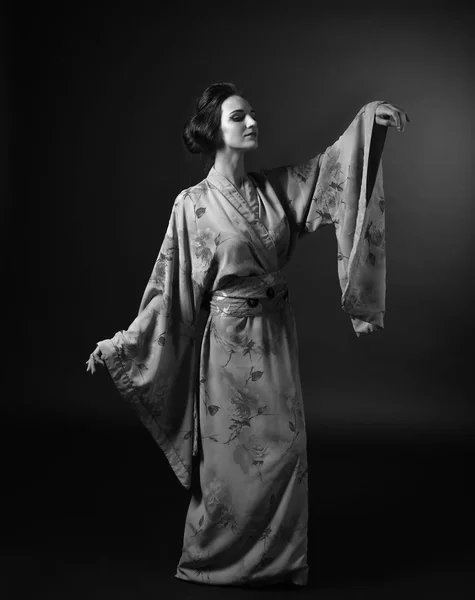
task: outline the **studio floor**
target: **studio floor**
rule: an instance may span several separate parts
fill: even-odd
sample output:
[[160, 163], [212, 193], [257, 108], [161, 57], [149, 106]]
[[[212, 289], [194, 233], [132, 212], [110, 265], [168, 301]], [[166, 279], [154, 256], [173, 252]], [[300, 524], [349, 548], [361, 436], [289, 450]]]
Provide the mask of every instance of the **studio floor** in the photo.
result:
[[6, 505], [2, 537], [2, 581], [0, 593], [3, 600], [49, 599], [54, 600], [136, 600], [186, 598], [255, 598], [271, 594], [273, 598], [309, 597], [324, 600], [374, 600], [416, 598], [458, 600], [475, 598], [475, 540], [474, 497], [469, 488], [472, 477], [475, 444], [468, 438], [425, 435], [358, 436], [328, 430], [309, 438], [309, 585], [296, 589], [275, 587], [258, 590], [187, 583], [173, 577], [181, 551], [184, 521], [189, 498], [149, 436], [138, 426], [130, 431], [56, 423], [45, 431], [8, 431], [8, 456], [3, 476]]

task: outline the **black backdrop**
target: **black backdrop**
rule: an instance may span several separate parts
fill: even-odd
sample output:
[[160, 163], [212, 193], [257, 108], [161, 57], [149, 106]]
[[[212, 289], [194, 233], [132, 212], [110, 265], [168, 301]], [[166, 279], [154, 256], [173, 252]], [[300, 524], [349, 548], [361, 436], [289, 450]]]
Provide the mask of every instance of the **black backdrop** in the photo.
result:
[[[474, 98], [472, 12], [450, 2], [441, 5], [372, 3], [336, 4], [295, 1], [291, 3], [264, 2], [178, 3], [87, 2], [41, 3], [24, 10], [18, 4], [7, 25], [10, 50], [1, 102], [4, 106], [2, 150], [5, 165], [3, 182], [6, 271], [14, 283], [7, 294], [11, 307], [4, 324], [8, 341], [4, 349], [12, 367], [5, 377], [13, 385], [4, 402], [5, 437], [14, 458], [7, 463], [15, 479], [42, 468], [72, 447], [85, 449], [86, 431], [97, 432], [96, 460], [108, 452], [110, 470], [133, 439], [134, 459], [154, 466], [157, 479], [176, 485], [166, 462], [103, 372], [91, 377], [83, 364], [97, 341], [126, 328], [133, 319], [165, 232], [171, 207], [178, 192], [204, 178], [203, 163], [183, 150], [181, 128], [201, 90], [214, 81], [235, 81], [259, 113], [260, 149], [246, 159], [248, 170], [305, 160], [335, 141], [364, 103], [381, 98], [403, 106], [413, 120], [403, 134], [390, 130], [383, 159], [387, 212], [387, 312], [384, 331], [357, 339], [347, 315], [341, 310], [334, 231], [327, 227], [302, 241], [286, 270], [298, 326], [301, 371], [309, 441], [322, 439], [471, 440], [475, 423], [470, 381], [473, 316], [473, 102]], [[62, 474], [73, 468], [65, 462]]]
[[20, 296], [28, 301], [21, 363], [27, 368], [24, 404], [30, 418], [130, 420], [110, 386], [84, 373], [84, 362], [97, 341], [128, 327], [133, 318], [162, 241], [172, 204], [179, 191], [205, 177], [202, 162], [185, 151], [181, 143], [182, 126], [200, 92], [212, 81], [235, 81], [258, 111], [261, 134], [260, 150], [248, 156], [247, 169], [303, 161], [334, 142], [364, 103], [381, 98], [403, 106], [413, 120], [403, 134], [390, 130], [383, 160], [387, 213], [387, 311], [385, 332], [357, 339], [340, 304], [334, 231], [327, 227], [302, 241], [287, 269], [298, 320], [301, 368], [309, 426], [413, 429], [448, 432], [473, 430], [474, 418], [466, 386], [473, 313], [471, 306], [473, 182], [471, 173], [474, 81], [469, 13], [460, 9], [388, 8], [369, 5], [331, 9], [307, 2], [279, 8], [273, 3], [181, 5], [149, 7], [127, 3], [73, 3], [48, 8], [47, 4], [18, 18], [14, 32], [14, 102], [15, 207], [20, 228], [13, 244], [25, 253], [16, 270]]

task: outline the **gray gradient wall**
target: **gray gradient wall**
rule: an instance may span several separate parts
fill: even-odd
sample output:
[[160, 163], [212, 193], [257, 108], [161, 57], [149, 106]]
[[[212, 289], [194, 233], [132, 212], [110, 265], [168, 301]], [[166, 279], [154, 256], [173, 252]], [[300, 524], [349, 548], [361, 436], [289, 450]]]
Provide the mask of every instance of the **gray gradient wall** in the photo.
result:
[[471, 435], [475, 424], [470, 382], [473, 321], [473, 76], [472, 14], [449, 2], [444, 8], [360, 6], [331, 8], [296, 1], [284, 9], [273, 3], [208, 4], [200, 11], [186, 7], [146, 9], [118, 3], [113, 7], [68, 4], [68, 13], [44, 9], [25, 18], [23, 34], [16, 38], [17, 117], [13, 146], [17, 156], [16, 187], [19, 230], [14, 241], [26, 251], [19, 269], [18, 301], [23, 308], [25, 331], [21, 339], [24, 398], [11, 409], [11, 418], [30, 422], [93, 422], [113, 427], [141, 428], [105, 374], [86, 375], [84, 362], [97, 341], [129, 327], [160, 247], [174, 199], [180, 191], [204, 178], [203, 165], [181, 147], [181, 130], [196, 98], [210, 82], [235, 81], [258, 112], [261, 148], [247, 159], [248, 170], [305, 160], [326, 148], [342, 133], [362, 105], [380, 98], [404, 107], [412, 119], [405, 132], [389, 131], [383, 161], [387, 209], [387, 310], [385, 331], [357, 339], [347, 315], [341, 310], [334, 230], [327, 227], [302, 240], [287, 270], [299, 334], [301, 374], [309, 429]]

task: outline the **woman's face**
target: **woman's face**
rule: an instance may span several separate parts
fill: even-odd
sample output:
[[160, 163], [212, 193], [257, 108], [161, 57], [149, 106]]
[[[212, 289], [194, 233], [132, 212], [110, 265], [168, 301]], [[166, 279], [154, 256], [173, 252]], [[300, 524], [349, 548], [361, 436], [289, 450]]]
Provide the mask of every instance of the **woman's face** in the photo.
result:
[[235, 95], [227, 98], [222, 104], [221, 127], [222, 136], [225, 146], [231, 149], [244, 151], [254, 149], [258, 147], [258, 127], [256, 119], [256, 114], [249, 103], [242, 97]]

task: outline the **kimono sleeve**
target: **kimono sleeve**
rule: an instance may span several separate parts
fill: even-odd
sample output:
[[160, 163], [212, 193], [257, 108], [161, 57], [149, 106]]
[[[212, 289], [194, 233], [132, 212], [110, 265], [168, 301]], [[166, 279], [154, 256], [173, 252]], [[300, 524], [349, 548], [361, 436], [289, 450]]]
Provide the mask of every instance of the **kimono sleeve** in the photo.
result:
[[120, 394], [137, 409], [140, 419], [165, 454], [178, 479], [186, 489], [190, 489], [192, 456], [197, 453], [197, 420], [194, 394], [196, 369], [194, 339], [201, 303], [212, 276], [214, 249], [207, 244], [206, 218], [201, 219], [206, 209], [196, 207], [189, 195], [182, 193], [175, 201], [164, 240], [140, 305], [138, 314], [127, 330], [120, 331], [112, 338], [98, 343], [104, 357], [107, 369]]
[[375, 111], [381, 100], [365, 105], [337, 141], [305, 164], [282, 167], [268, 171], [266, 175], [276, 191], [288, 205], [288, 213], [298, 237], [316, 231], [319, 227], [333, 224], [336, 232], [338, 273], [342, 293], [341, 304], [343, 309], [350, 317], [356, 336], [384, 329], [386, 282], [385, 237], [385, 206], [381, 158], [388, 128], [375, 123]]

